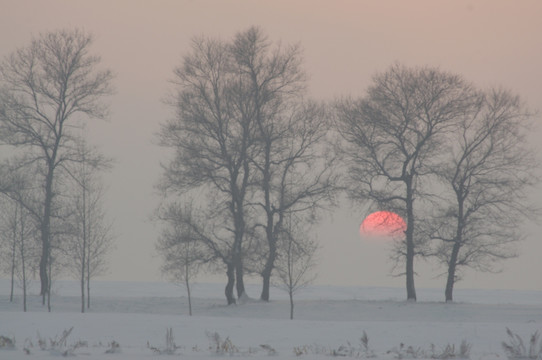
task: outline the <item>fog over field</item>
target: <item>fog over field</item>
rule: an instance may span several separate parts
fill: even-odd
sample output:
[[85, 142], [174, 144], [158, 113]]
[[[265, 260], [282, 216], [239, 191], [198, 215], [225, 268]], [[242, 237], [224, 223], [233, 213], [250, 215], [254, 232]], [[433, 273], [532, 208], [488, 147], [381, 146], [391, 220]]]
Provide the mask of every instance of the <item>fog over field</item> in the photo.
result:
[[[411, 1], [407, 2], [353, 1], [163, 1], [152, 2], [116, 1], [75, 2], [60, 0], [38, 2], [30, 1], [0, 0], [0, 56], [4, 56], [24, 45], [41, 32], [68, 27], [78, 27], [95, 35], [92, 52], [102, 57], [102, 65], [113, 70], [115, 94], [106, 101], [112, 106], [107, 122], [93, 121], [88, 127], [89, 141], [115, 160], [114, 167], [104, 178], [107, 189], [106, 210], [115, 221], [116, 247], [110, 257], [110, 270], [101, 280], [163, 281], [159, 261], [154, 248], [160, 229], [149, 220], [160, 200], [155, 187], [161, 175], [160, 163], [166, 163], [172, 154], [156, 145], [160, 125], [174, 114], [162, 101], [171, 88], [172, 70], [189, 50], [193, 36], [203, 35], [228, 39], [252, 25], [260, 26], [271, 40], [289, 44], [299, 43], [303, 50], [304, 67], [309, 75], [309, 96], [326, 101], [345, 95], [362, 96], [375, 72], [384, 70], [396, 61], [412, 66], [429, 65], [459, 74], [481, 87], [500, 85], [519, 94], [533, 111], [542, 108], [542, 87], [540, 65], [542, 61], [542, 25], [540, 21], [542, 6], [539, 1]], [[339, 205], [323, 216], [314, 229], [320, 246], [317, 284], [404, 287], [404, 277], [390, 277], [389, 243], [361, 240], [358, 229], [367, 210], [342, 196]], [[527, 223], [527, 238], [518, 246], [519, 257], [503, 263], [501, 274], [467, 272], [457, 288], [542, 290], [541, 226]], [[443, 288], [445, 279], [437, 276], [443, 271], [418, 260], [416, 283], [419, 288]], [[223, 282], [224, 275], [203, 275], [202, 281]], [[532, 134], [533, 146], [540, 148], [541, 129]], [[532, 196], [542, 206], [541, 187]], [[247, 281], [257, 283], [258, 277]]]

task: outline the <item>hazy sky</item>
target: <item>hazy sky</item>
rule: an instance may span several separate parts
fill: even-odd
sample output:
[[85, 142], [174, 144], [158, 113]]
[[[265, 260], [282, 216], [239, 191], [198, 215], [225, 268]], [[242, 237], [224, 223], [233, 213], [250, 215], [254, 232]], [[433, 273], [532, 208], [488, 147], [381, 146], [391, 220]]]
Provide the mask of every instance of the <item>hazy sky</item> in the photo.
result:
[[[300, 43], [304, 49], [305, 68], [310, 75], [310, 94], [317, 99], [330, 99], [343, 95], [362, 95], [375, 72], [384, 70], [395, 61], [410, 65], [434, 65], [462, 75], [479, 86], [501, 85], [520, 94], [533, 110], [542, 108], [542, 0], [433, 1], [285, 0], [224, 0], [118, 1], [102, 0], [82, 1], [60, 0], [0, 0], [0, 56], [5, 56], [17, 47], [27, 45], [32, 37], [43, 31], [71, 27], [80, 27], [96, 36], [92, 51], [102, 57], [103, 65], [117, 73], [115, 81], [116, 94], [110, 98], [111, 114], [109, 122], [93, 122], [89, 127], [92, 142], [116, 160], [116, 167], [104, 178], [109, 188], [106, 205], [109, 213], [116, 223], [117, 247], [111, 257], [110, 274], [103, 278], [114, 280], [161, 280], [160, 262], [153, 250], [158, 231], [148, 220], [159, 200], [153, 188], [160, 176], [160, 162], [166, 162], [167, 152], [153, 144], [160, 125], [172, 112], [161, 102], [168, 90], [173, 69], [189, 49], [191, 37], [202, 34], [229, 39], [236, 33], [252, 25], [260, 25], [271, 39], [288, 43]], [[365, 209], [352, 207], [346, 202], [330, 214], [317, 230], [321, 247], [318, 283], [327, 284], [374, 286], [404, 286], [404, 277], [391, 278], [386, 244], [365, 241], [359, 238], [358, 230]], [[504, 272], [499, 274], [480, 274], [469, 272], [457, 287], [542, 289], [542, 226], [531, 225], [529, 237], [520, 245], [520, 258], [504, 262]], [[443, 287], [446, 279], [436, 277], [442, 270], [417, 262], [416, 287]], [[542, 207], [542, 188], [535, 194], [538, 204]], [[540, 128], [533, 136], [533, 143], [542, 139]]]

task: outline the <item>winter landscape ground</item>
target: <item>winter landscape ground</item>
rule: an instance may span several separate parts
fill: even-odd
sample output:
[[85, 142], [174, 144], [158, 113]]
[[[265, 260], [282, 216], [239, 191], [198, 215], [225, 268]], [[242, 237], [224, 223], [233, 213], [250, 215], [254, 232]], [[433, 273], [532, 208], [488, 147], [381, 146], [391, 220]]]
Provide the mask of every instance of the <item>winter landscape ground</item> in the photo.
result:
[[[194, 288], [194, 317], [187, 316], [187, 300], [181, 287], [165, 283], [96, 282], [93, 289], [92, 308], [88, 313], [80, 314], [77, 283], [68, 281], [57, 281], [52, 299], [53, 313], [47, 313], [36, 295], [37, 285], [32, 288], [28, 313], [22, 313], [22, 298], [18, 296], [9, 303], [9, 282], [0, 279], [0, 335], [15, 342], [14, 347], [4, 346], [0, 351], [0, 359], [57, 359], [64, 354], [86, 359], [116, 359], [120, 360], [160, 358], [213, 359], [222, 357], [247, 358], [306, 359], [338, 357], [391, 359], [412, 358], [451, 358], [460, 356], [462, 342], [470, 347], [468, 354], [471, 359], [506, 359], [507, 355], [502, 346], [502, 342], [512, 343], [506, 332], [507, 327], [524, 340], [527, 353], [531, 335], [542, 330], [542, 291], [458, 289], [455, 294], [456, 303], [443, 303], [442, 289], [418, 289], [418, 303], [404, 302], [404, 289], [390, 288], [312, 286], [297, 295], [294, 321], [289, 320], [289, 304], [285, 295], [275, 288], [272, 302], [265, 303], [249, 299], [238, 305], [226, 307], [221, 284], [197, 284]], [[255, 285], [247, 287], [250, 296], [257, 297], [259, 286]], [[168, 345], [166, 334], [170, 328], [172, 336]], [[365, 331], [369, 342], [360, 341]], [[65, 331], [67, 335], [64, 342], [62, 338]]]

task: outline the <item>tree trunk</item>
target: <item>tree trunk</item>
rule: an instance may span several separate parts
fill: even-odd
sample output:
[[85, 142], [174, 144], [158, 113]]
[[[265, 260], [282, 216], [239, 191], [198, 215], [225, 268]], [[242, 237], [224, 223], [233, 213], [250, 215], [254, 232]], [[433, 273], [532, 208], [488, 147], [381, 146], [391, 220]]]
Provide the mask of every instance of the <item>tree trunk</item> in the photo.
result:
[[416, 301], [416, 294], [414, 280], [414, 254], [415, 254], [413, 234], [414, 232], [414, 219], [413, 202], [411, 178], [410, 177], [406, 183], [407, 189], [407, 199], [406, 203], [407, 211], [407, 218], [406, 241], [406, 279], [407, 301]]
[[293, 320], [294, 314], [294, 304], [293, 295], [293, 291], [290, 290], [289, 292], [290, 306], [290, 320]]
[[455, 277], [457, 261], [460, 246], [460, 242], [456, 241], [453, 246], [452, 253], [449, 261], [448, 268], [448, 273], [445, 291], [445, 302], [453, 302], [453, 289], [455, 282]]
[[[19, 243], [20, 249], [24, 249], [24, 226], [22, 222], [22, 210], [21, 206], [18, 202], [15, 207], [15, 213], [13, 219], [14, 219], [12, 231], [12, 252], [11, 261], [12, 259], [11, 268], [11, 281], [10, 302], [13, 302], [14, 290], [15, 271], [16, 267], [17, 247], [17, 232], [19, 224], [20, 226], [20, 245]], [[23, 269], [24, 267], [24, 259], [23, 261]]]
[[235, 304], [235, 298], [233, 294], [233, 290], [235, 283], [235, 268], [233, 264], [229, 263], [228, 265], [227, 263], [227, 283], [225, 289], [225, 294], [227, 301], [227, 305]]
[[[14, 290], [15, 269], [16, 267], [16, 249], [17, 241], [16, 243], [17, 231], [17, 222], [15, 221], [13, 225], [12, 251], [11, 258], [11, 281], [10, 298], [10, 302], [13, 302]], [[17, 213], [16, 212], [15, 217], [16, 218], [17, 217]]]
[[51, 296], [52, 276], [52, 262], [50, 258], [48, 260], [48, 271], [49, 269], [48, 276], [48, 282], [46, 291], [47, 297], [47, 304], [48, 312], [51, 312]]
[[80, 283], [81, 291], [81, 312], [84, 313], [85, 311], [85, 278], [86, 262], [85, 264], [86, 256], [85, 251], [86, 247], [85, 238], [83, 241], [83, 252], [82, 256], [81, 273]]
[[25, 252], [25, 240], [24, 236], [25, 232], [24, 228], [24, 224], [22, 216], [22, 210], [20, 213], [21, 218], [20, 219], [21, 230], [20, 228], [20, 246], [21, 266], [22, 276], [23, 298], [23, 311], [26, 312], [27, 310], [27, 290], [26, 285]]
[[[90, 249], [91, 248], [87, 249], [87, 259], [86, 264], [87, 268], [86, 272], [87, 280], [86, 278], [87, 294], [87, 309], [90, 309]], [[89, 245], [90, 247], [90, 242]]]
[[48, 247], [47, 240], [44, 240], [44, 236], [42, 236], [42, 252], [40, 262], [40, 277], [41, 287], [40, 294], [42, 297], [42, 305], [45, 305], [46, 297], [48, 289], [49, 283], [47, 272], [47, 265], [46, 254], [48, 251]]
[[267, 221], [266, 233], [269, 250], [268, 256], [266, 262], [262, 275], [263, 282], [262, 291], [260, 299], [264, 301], [269, 301], [270, 295], [270, 280], [274, 266], [276, 258], [276, 254], [277, 250], [276, 245], [276, 236], [274, 236], [278, 225], [274, 225], [273, 217], [272, 213], [268, 212]]
[[[21, 255], [22, 277], [23, 297], [23, 311], [26, 312], [27, 310], [27, 298], [26, 277], [25, 263], [24, 250], [24, 243], [22, 243], [21, 246]], [[23, 241], [22, 237], [21, 236], [21, 241]]]
[[244, 274], [242, 254], [242, 245], [245, 226], [243, 215], [241, 211], [242, 204], [242, 200], [239, 200], [240, 205], [237, 206], [237, 210], [235, 222], [235, 242], [233, 246], [234, 251], [232, 263], [235, 273], [235, 282], [237, 293], [237, 297], [240, 298], [245, 292], [244, 280], [243, 279]]
[[86, 261], [87, 239], [87, 231], [86, 214], [87, 210], [86, 205], [86, 193], [85, 182], [83, 179], [83, 184], [82, 186], [83, 190], [82, 194], [83, 208], [82, 218], [83, 236], [83, 243], [81, 248], [82, 252], [81, 257], [81, 276], [80, 280], [81, 292], [81, 312], [84, 313], [85, 311], [85, 281]]
[[270, 297], [270, 280], [274, 266], [274, 262], [276, 258], [276, 246], [275, 242], [269, 243], [269, 252], [265, 267], [262, 273], [262, 278], [263, 282], [262, 291], [260, 299], [263, 301], [269, 301]]
[[87, 287], [87, 309], [90, 309], [90, 279], [87, 274], [87, 283], [86, 281]]
[[83, 271], [82, 273], [80, 282], [81, 290], [81, 312], [84, 313], [85, 311], [85, 275]]
[[[414, 277], [414, 267], [413, 246], [407, 244], [407, 248], [406, 271], [406, 282], [407, 296], [407, 300], [411, 301], [415, 301], [417, 300], [415, 288]], [[407, 241], [408, 243], [408, 238]]]
[[48, 263], [50, 259], [50, 222], [52, 202], [53, 195], [52, 191], [53, 175], [54, 167], [50, 163], [46, 181], [45, 194], [44, 209], [44, 213], [41, 226], [41, 230], [42, 252], [40, 262], [40, 276], [41, 286], [40, 295], [42, 295], [42, 305], [45, 305], [45, 299], [50, 288], [50, 281], [48, 277]]
[[453, 288], [455, 283], [457, 264], [457, 260], [462, 243], [464, 208], [463, 188], [461, 187], [456, 190], [456, 194], [458, 202], [458, 207], [457, 226], [455, 239], [450, 257], [448, 264], [448, 273], [445, 291], [445, 302], [453, 302]]
[[[90, 206], [88, 213], [85, 217], [85, 221], [88, 225], [88, 229], [86, 232], [86, 248], [85, 252], [86, 258], [86, 275], [87, 297], [87, 309], [90, 309], [90, 282], [91, 274], [90, 272], [91, 268], [90, 264], [91, 260], [91, 241], [93, 233], [92, 232], [92, 206]], [[84, 191], [86, 191], [86, 187], [85, 185]], [[86, 206], [85, 208], [85, 214], [86, 212]]]
[[262, 290], [260, 298], [263, 302], [264, 301], [268, 302], [270, 297], [270, 282], [271, 272], [269, 272], [266, 268], [262, 273]]
[[192, 312], [191, 295], [190, 286], [189, 282], [189, 278], [187, 277], [185, 277], [185, 283], [187, 291], [188, 299], [189, 312], [189, 316], [192, 316]]
[[243, 277], [244, 273], [243, 265], [242, 260], [240, 254], [235, 267], [236, 285], [237, 294], [238, 298], [241, 298], [245, 293], [245, 289]]
[[[263, 183], [265, 207], [267, 218], [267, 223], [265, 228], [269, 253], [262, 274], [263, 281], [260, 299], [264, 301], [269, 301], [270, 291], [270, 279], [272, 272], [276, 255], [276, 246], [274, 234], [274, 216], [271, 205], [271, 201], [270, 170], [271, 140], [269, 137], [265, 137], [266, 139], [264, 168], [263, 173]], [[260, 113], [258, 110], [258, 123], [262, 134], [265, 134], [260, 117]], [[255, 86], [256, 91], [259, 89]]]
[[26, 273], [24, 267], [24, 257], [22, 260], [22, 278], [23, 296], [23, 311], [26, 312], [27, 310], [27, 296], [26, 277]]

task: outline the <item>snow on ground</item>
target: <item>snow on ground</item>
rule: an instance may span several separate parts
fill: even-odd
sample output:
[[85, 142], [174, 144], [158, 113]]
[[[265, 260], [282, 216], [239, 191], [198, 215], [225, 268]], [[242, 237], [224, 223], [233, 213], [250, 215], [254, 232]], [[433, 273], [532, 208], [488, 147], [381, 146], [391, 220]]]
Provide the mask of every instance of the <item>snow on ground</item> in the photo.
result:
[[[0, 279], [0, 335], [16, 340], [15, 350], [0, 350], [0, 359], [58, 359], [60, 354], [50, 349], [50, 339], [58, 340], [64, 331], [74, 327], [61, 351], [68, 349], [81, 341], [85, 344], [73, 352], [81, 359], [134, 359], [171, 358], [166, 355], [159, 355], [150, 347], [166, 350], [166, 330], [171, 328], [176, 345], [180, 347], [173, 356], [188, 359], [215, 359], [219, 357], [252, 358], [299, 359], [327, 358], [336, 350], [344, 355], [365, 357], [370, 354], [360, 351], [360, 339], [365, 330], [369, 339], [369, 348], [378, 359], [393, 359], [401, 357], [427, 358], [443, 350], [447, 344], [454, 344], [456, 353], [463, 339], [471, 344], [470, 359], [505, 359], [501, 341], [508, 341], [506, 327], [510, 328], [527, 342], [536, 330], [542, 331], [542, 291], [484, 290], [458, 289], [455, 293], [456, 303], [443, 303], [442, 289], [418, 289], [418, 303], [404, 302], [404, 289], [388, 288], [313, 286], [299, 293], [296, 298], [295, 320], [289, 320], [289, 304], [285, 294], [273, 288], [271, 303], [252, 300], [240, 305], [225, 306], [222, 284], [197, 284], [193, 292], [194, 317], [187, 316], [187, 300], [182, 287], [165, 283], [98, 282], [92, 287], [91, 311], [81, 315], [77, 283], [68, 281], [55, 282], [52, 300], [53, 313], [46, 312], [36, 295], [37, 285], [32, 286], [27, 313], [22, 313], [22, 299], [18, 295], [13, 303], [9, 302], [9, 282]], [[210, 336], [216, 333], [221, 337], [220, 341], [232, 354], [215, 354]], [[258, 298], [259, 285], [249, 285], [246, 290], [250, 296]], [[120, 353], [106, 354], [113, 341], [120, 344]], [[38, 343], [39, 338], [47, 340], [47, 350], [40, 350]], [[264, 345], [276, 350], [274, 355], [259, 345]], [[409, 354], [405, 351], [410, 345], [415, 350]], [[25, 354], [24, 347], [30, 350], [30, 355]]]

